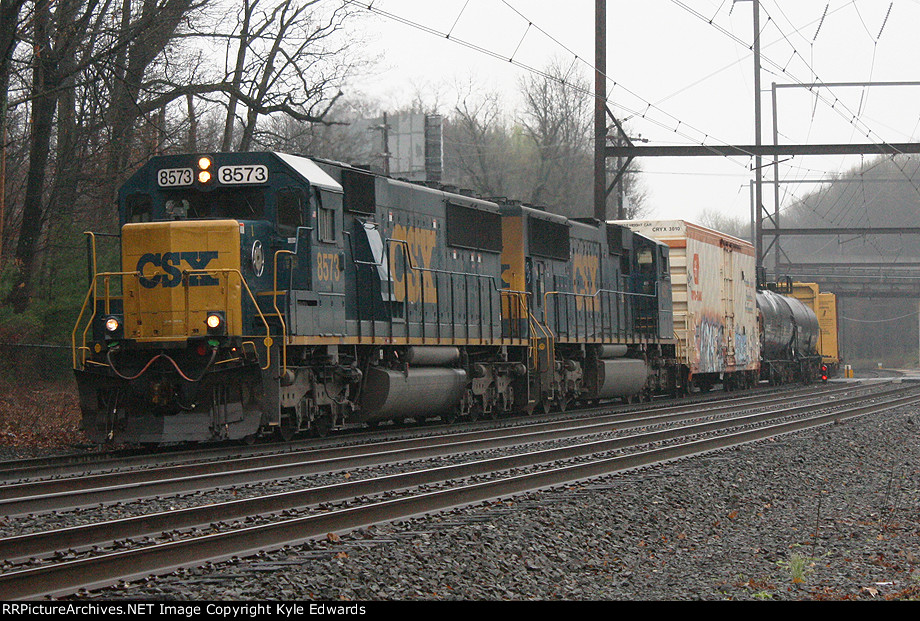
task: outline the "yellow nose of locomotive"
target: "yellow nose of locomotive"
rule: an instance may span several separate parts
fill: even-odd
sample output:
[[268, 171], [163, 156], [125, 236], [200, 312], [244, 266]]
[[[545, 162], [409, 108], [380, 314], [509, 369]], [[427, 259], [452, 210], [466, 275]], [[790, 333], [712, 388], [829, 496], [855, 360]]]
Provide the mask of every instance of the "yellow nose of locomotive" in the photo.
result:
[[122, 262], [124, 272], [136, 272], [136, 277], [124, 280], [124, 337], [141, 341], [184, 340], [191, 337], [213, 335], [214, 316], [222, 318], [224, 334], [239, 335], [242, 327], [240, 258], [240, 224], [233, 220], [206, 221], [178, 221], [128, 224], [123, 227], [122, 242]]

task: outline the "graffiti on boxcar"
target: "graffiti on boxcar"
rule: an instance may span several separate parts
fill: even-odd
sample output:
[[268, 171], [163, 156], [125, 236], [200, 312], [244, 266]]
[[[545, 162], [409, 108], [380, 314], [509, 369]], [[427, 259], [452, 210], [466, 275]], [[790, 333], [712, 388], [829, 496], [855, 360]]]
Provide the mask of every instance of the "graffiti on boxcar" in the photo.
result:
[[716, 372], [723, 369], [723, 358], [724, 326], [717, 320], [703, 317], [696, 327], [696, 342], [699, 364], [699, 372]]

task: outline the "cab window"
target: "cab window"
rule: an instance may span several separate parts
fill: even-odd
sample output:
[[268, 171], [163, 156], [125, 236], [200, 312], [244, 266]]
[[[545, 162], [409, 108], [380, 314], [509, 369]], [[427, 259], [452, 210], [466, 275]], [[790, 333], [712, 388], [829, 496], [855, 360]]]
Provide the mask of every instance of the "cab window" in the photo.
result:
[[292, 236], [296, 235], [297, 229], [299, 227], [305, 226], [304, 209], [304, 192], [299, 188], [286, 188], [281, 190], [277, 193], [276, 200], [277, 224], [278, 232], [283, 235]]
[[318, 189], [314, 189], [314, 199], [316, 207], [317, 229], [317, 238], [319, 242], [332, 243], [336, 242], [335, 225], [335, 210], [329, 205], [323, 205], [322, 196]]
[[152, 218], [152, 203], [151, 198], [148, 194], [142, 193], [136, 193], [128, 196], [126, 200], [126, 221], [130, 223], [145, 222], [150, 222]]
[[651, 248], [642, 248], [637, 255], [637, 262], [642, 273], [654, 273], [654, 255]]

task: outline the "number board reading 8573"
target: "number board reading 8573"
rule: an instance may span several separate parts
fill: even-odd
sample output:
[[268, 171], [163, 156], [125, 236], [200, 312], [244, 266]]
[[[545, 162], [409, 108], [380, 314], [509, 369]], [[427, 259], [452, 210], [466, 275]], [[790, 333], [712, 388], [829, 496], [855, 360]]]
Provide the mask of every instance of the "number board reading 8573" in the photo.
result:
[[268, 181], [268, 168], [263, 165], [237, 165], [233, 166], [223, 166], [218, 169], [218, 174], [217, 178], [219, 183], [229, 185], [257, 183], [264, 183]]

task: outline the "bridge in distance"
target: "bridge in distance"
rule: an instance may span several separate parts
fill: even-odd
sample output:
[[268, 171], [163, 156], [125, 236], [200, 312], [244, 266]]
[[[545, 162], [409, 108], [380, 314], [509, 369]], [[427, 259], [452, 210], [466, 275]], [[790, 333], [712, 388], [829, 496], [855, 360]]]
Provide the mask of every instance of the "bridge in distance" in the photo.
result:
[[920, 299], [920, 260], [906, 260], [902, 262], [869, 262], [856, 260], [851, 262], [797, 263], [781, 263], [777, 265], [777, 274], [790, 276], [794, 281], [818, 283], [821, 290], [833, 292], [839, 297], [872, 298], [903, 298]]

